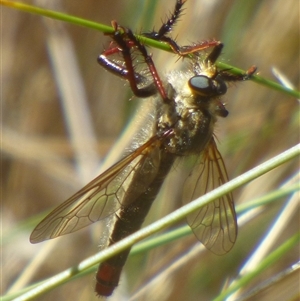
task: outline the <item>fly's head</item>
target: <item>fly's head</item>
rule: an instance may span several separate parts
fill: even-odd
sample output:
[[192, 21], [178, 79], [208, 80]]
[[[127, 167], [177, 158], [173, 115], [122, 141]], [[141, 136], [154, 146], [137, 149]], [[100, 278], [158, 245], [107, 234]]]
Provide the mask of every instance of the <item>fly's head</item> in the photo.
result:
[[215, 59], [211, 58], [211, 53], [206, 57], [201, 53], [194, 53], [188, 56], [190, 63], [186, 71], [178, 71], [172, 72], [168, 75], [169, 93], [174, 100], [177, 114], [183, 120], [191, 114], [202, 115], [211, 118], [215, 122], [217, 116], [225, 117], [229, 114], [224, 105], [221, 101], [221, 97], [227, 92], [227, 85], [225, 80], [222, 75], [222, 71], [219, 71], [215, 63]]
[[220, 98], [222, 96], [227, 92], [227, 86], [226, 82], [222, 76], [222, 72], [218, 70], [217, 66], [209, 60], [204, 60], [197, 56], [192, 61], [194, 73], [193, 76], [189, 78], [187, 84], [191, 92], [192, 98], [191, 98], [200, 110], [207, 111], [210, 115], [215, 116], [225, 117], [229, 114], [225, 107]]

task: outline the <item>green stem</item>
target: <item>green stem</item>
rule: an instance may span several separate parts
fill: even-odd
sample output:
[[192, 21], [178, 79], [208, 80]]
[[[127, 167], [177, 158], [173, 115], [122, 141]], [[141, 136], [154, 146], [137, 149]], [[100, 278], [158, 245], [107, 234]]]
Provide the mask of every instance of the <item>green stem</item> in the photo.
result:
[[296, 233], [296, 234], [286, 241], [279, 247], [265, 258], [261, 262], [255, 269], [242, 277], [238, 280], [226, 290], [216, 297], [213, 301], [221, 301], [226, 300], [226, 298], [239, 289], [250, 283], [250, 281], [254, 279], [259, 275], [271, 265], [277, 262], [279, 258], [280, 258], [296, 245], [299, 244], [300, 238], [300, 233]]
[[[49, 10], [17, 2], [5, 0], [0, 0], [0, 4], [16, 9], [38, 15], [48, 17], [54, 19], [60, 20], [66, 22], [76, 25], [97, 30], [102, 32], [105, 34], [111, 34], [115, 31], [112, 27], [99, 23], [77, 17], [73, 16], [67, 14]], [[270, 80], [268, 80], [256, 75], [250, 78], [255, 82], [270, 88], [284, 93], [290, 96], [300, 99], [300, 91], [290, 89]], [[141, 40], [145, 45], [166, 51], [171, 52], [172, 51], [169, 45], [165, 43], [147, 38], [143, 37], [145, 36], [136, 35], [137, 38]], [[246, 72], [242, 70], [221, 62], [218, 62], [217, 65], [219, 68], [228, 70], [233, 74], [241, 75]]]

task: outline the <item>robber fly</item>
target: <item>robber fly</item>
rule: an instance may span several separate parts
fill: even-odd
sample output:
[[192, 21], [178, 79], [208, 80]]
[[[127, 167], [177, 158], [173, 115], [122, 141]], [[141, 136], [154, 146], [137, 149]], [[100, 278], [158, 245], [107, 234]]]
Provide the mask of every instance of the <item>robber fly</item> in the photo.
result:
[[[183, 201], [187, 203], [228, 181], [228, 177], [222, 157], [217, 148], [213, 132], [217, 117], [226, 117], [229, 113], [219, 98], [227, 92], [227, 82], [248, 80], [257, 68], [252, 67], [243, 75], [238, 76], [218, 69], [215, 64], [222, 51], [223, 44], [217, 40], [206, 41], [188, 46], [181, 47], [167, 35], [178, 19], [185, 1], [177, 0], [172, 14], [157, 32], [144, 33], [143, 36], [168, 43], [174, 53], [189, 61], [189, 68], [185, 71], [170, 73], [166, 79], [161, 79], [152, 60], [145, 47], [135, 36], [130, 29], [118, 25], [116, 21], [112, 22], [114, 33], [110, 35], [112, 41], [111, 46], [98, 57], [99, 64], [114, 74], [128, 81], [134, 94], [139, 97], [155, 97], [154, 125], [152, 132], [146, 140], [139, 144], [135, 143], [133, 151], [95, 179], [58, 207], [39, 223], [31, 234], [30, 241], [36, 243], [74, 232], [108, 216], [115, 214], [116, 220], [109, 238], [109, 246], [128, 236], [140, 228], [167, 175], [170, 171], [175, 161], [186, 156], [194, 158], [193, 165], [183, 188]], [[188, 216], [187, 220], [197, 238], [213, 253], [224, 254], [230, 251], [236, 241], [237, 233], [236, 215], [232, 195], [229, 193]], [[95, 291], [100, 296], [110, 296], [118, 284], [121, 272], [130, 251], [129, 249], [101, 263], [96, 276], [97, 281]], [[146, 72], [138, 72], [135, 67], [135, 59], [137, 54], [141, 56], [146, 67]], [[121, 55], [122, 61], [109, 58], [115, 54]], [[213, 49], [207, 54], [202, 50]]]

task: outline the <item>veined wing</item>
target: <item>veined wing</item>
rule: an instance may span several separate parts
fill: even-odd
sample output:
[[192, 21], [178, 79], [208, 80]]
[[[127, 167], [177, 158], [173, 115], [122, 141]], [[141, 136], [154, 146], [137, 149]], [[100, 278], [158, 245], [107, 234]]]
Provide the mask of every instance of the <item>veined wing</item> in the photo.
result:
[[[196, 236], [205, 246], [209, 250], [218, 255], [224, 254], [230, 251], [236, 241], [237, 233], [237, 227], [236, 216], [232, 194], [230, 193], [217, 199], [201, 208], [187, 217], [188, 223]], [[221, 155], [217, 148], [213, 137], [209, 144], [203, 152], [201, 159], [192, 170], [185, 183], [183, 194], [184, 203], [187, 203], [201, 196], [227, 182], [228, 178], [225, 166]]]
[[[159, 147], [161, 142], [161, 138], [157, 136], [153, 136], [144, 144], [100, 175], [63, 203], [55, 209], [39, 223], [33, 231], [30, 237], [31, 243], [36, 243], [70, 233], [74, 232], [112, 214], [121, 207], [125, 199], [126, 205], [135, 200], [134, 196], [144, 191], [155, 177], [159, 163]], [[131, 185], [133, 178], [139, 178], [139, 185], [135, 184]]]

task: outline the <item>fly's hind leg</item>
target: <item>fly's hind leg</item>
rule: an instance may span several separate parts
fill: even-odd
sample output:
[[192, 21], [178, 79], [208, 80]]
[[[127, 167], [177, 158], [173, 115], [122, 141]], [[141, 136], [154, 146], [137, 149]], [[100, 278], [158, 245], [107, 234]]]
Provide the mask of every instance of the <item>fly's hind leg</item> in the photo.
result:
[[[128, 81], [133, 92], [138, 97], [148, 97], [153, 95], [159, 93], [164, 101], [168, 102], [169, 100], [166, 93], [151, 56], [148, 53], [145, 46], [138, 40], [130, 29], [118, 25], [116, 21], [112, 21], [112, 25], [115, 31], [111, 36], [116, 46], [105, 51], [98, 57], [98, 63], [106, 69], [116, 75]], [[135, 71], [134, 60], [134, 51], [137, 51], [142, 56], [144, 61], [147, 65], [148, 71], [153, 79], [145, 86], [140, 87], [140, 84], [148, 81], [149, 79], [142, 74]], [[116, 54], [121, 52], [124, 64], [109, 58], [110, 55]]]

